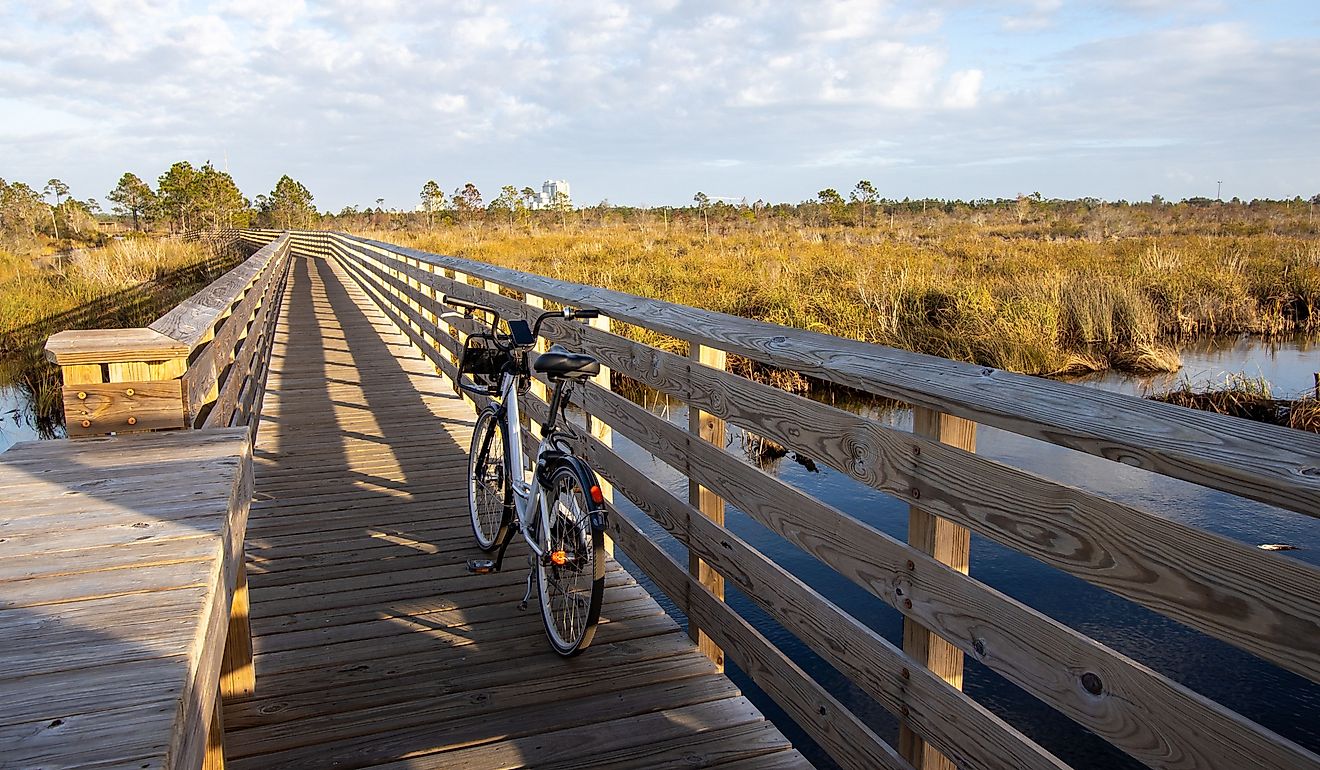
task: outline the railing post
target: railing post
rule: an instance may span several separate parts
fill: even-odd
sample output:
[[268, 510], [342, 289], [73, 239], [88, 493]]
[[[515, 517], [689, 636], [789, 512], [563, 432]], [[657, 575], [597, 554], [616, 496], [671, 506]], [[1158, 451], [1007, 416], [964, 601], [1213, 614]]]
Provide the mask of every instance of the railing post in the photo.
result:
[[104, 330], [71, 330], [54, 334], [46, 344], [47, 358], [60, 365], [63, 379], [62, 397], [68, 437], [73, 438], [119, 433], [190, 427], [180, 378], [186, 366], [187, 346], [150, 329], [108, 329]]
[[[418, 294], [422, 293], [422, 285], [419, 279], [410, 275], [407, 280], [407, 284]], [[422, 305], [420, 301], [413, 297], [409, 297], [407, 301], [409, 306], [420, 316], [423, 312]], [[407, 258], [406, 262], [415, 270], [421, 271], [421, 262], [415, 258]], [[419, 336], [422, 335], [422, 327], [416, 322], [410, 320], [410, 323]]]
[[[451, 362], [456, 369], [459, 365], [461, 360], [461, 351], [466, 342], [467, 334], [456, 325], [448, 324], [448, 331], [451, 336], [456, 342], [460, 352], [454, 353], [450, 355]], [[451, 275], [453, 282], [460, 284], [467, 284], [467, 275], [457, 270], [447, 270]], [[472, 397], [465, 392], [459, 391], [460, 397], [472, 401]], [[455, 388], [457, 391], [457, 382], [455, 382]]]
[[[916, 549], [931, 555], [937, 560], [965, 574], [969, 567], [970, 533], [968, 529], [911, 505], [910, 509], [908, 542]], [[905, 653], [955, 687], [963, 688], [963, 653], [956, 647], [909, 617], [904, 617], [903, 633]], [[914, 407], [913, 433], [969, 451], [975, 452], [976, 423], [924, 407]], [[955, 766], [949, 759], [925, 742], [904, 724], [900, 728], [899, 752], [918, 770], [955, 770]]]
[[[547, 403], [549, 401], [547, 385], [536, 378], [531, 381], [531, 391], [534, 396]], [[539, 312], [543, 312], [545, 307], [544, 299], [539, 296], [528, 294], [525, 297], [525, 303]], [[539, 353], [548, 348], [542, 338], [538, 338], [536, 342], [535, 351]], [[530, 318], [529, 322], [535, 324], [535, 318]]]
[[[254, 655], [250, 623], [250, 604], [245, 559], [239, 559], [232, 600], [228, 632], [223, 657], [220, 684], [220, 694], [225, 699], [250, 696], [255, 693], [255, 678]], [[222, 708], [218, 702], [216, 708]]]
[[[612, 428], [602, 420], [588, 413], [587, 418], [587, 428], [593, 437], [600, 441], [605, 447], [612, 447]], [[611, 371], [608, 367], [602, 365], [598, 374], [592, 378], [593, 382], [606, 390], [612, 390]], [[588, 321], [589, 325], [597, 329], [608, 332], [611, 328], [611, 323], [608, 317], [601, 316]], [[606, 481], [601, 478], [598, 482], [605, 500], [612, 503], [614, 499], [613, 487]], [[605, 548], [608, 555], [612, 557], [614, 553], [614, 544], [612, 539], [607, 536], [605, 542]]]
[[[438, 329], [439, 325], [438, 316], [436, 312], [437, 290], [433, 282], [429, 282], [423, 289], [424, 295], [431, 301], [421, 312], [423, 317]], [[442, 351], [439, 342], [433, 335], [423, 332], [422, 337], [432, 349], [438, 354]], [[436, 266], [430, 262], [421, 263], [421, 269], [432, 276], [436, 273]], [[435, 371], [439, 371], [438, 366]]]
[[[698, 439], [724, 447], [726, 428], [723, 420], [689, 405], [689, 431]], [[689, 502], [705, 516], [720, 525], [724, 526], [725, 514], [724, 500], [710, 490], [694, 481], [689, 480]], [[724, 599], [724, 581], [722, 576], [689, 550], [688, 562], [690, 574], [720, 599]], [[694, 363], [722, 370], [727, 367], [727, 355], [724, 351], [691, 342], [689, 356]], [[724, 667], [723, 651], [689, 618], [689, 635], [697, 645], [699, 650], [712, 660], [722, 672]]]

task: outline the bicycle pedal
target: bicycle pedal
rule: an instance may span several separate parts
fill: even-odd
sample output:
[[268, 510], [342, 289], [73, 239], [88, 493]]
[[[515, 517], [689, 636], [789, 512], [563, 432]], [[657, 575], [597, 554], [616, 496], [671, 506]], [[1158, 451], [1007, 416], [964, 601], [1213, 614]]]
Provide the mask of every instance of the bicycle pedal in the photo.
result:
[[471, 574], [477, 575], [492, 574], [496, 571], [494, 561], [486, 559], [476, 559], [467, 561], [467, 571]]

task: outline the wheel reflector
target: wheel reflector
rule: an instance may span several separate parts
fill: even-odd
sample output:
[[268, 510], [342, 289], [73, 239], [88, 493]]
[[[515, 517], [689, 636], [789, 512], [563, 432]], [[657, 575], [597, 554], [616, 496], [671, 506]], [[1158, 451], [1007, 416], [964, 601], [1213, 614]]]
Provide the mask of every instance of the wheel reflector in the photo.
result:
[[561, 551], [555, 551], [550, 554], [550, 560], [556, 565], [563, 566], [567, 560], [567, 555], [565, 551], [559, 550]]

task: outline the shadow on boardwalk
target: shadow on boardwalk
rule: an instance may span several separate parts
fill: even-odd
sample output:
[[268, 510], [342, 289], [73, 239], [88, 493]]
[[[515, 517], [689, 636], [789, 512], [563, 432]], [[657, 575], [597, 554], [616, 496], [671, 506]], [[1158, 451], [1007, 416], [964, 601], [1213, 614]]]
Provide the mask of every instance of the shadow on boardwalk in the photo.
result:
[[473, 412], [414, 350], [338, 264], [300, 257], [295, 263], [277, 336], [257, 453], [257, 496], [249, 526], [248, 551], [258, 695], [226, 707], [228, 765], [233, 768], [398, 766], [408, 768], [573, 764], [649, 765], [668, 756], [696, 767], [786, 751], [787, 742], [702, 655], [628, 573], [611, 564], [601, 630], [591, 650], [567, 662], [549, 650], [537, 610], [517, 611], [525, 587], [524, 550], [511, 551], [508, 572], [492, 576], [468, 576], [465, 561], [476, 556], [467, 513], [465, 473]]

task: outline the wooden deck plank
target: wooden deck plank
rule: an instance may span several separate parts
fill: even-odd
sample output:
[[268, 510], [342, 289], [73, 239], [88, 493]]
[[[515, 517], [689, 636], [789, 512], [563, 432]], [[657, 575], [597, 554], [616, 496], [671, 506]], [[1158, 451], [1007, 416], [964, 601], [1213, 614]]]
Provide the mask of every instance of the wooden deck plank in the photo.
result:
[[252, 493], [249, 440], [245, 429], [207, 433], [141, 434], [82, 442], [19, 443], [0, 458], [0, 643], [0, 766], [51, 768], [118, 766], [179, 768], [199, 766], [212, 713], [229, 617], [230, 597]]
[[[442, 753], [426, 755], [377, 767], [395, 770], [447, 770], [451, 769], [531, 766], [539, 768], [624, 767], [706, 767], [723, 757], [737, 759], [788, 749], [787, 741], [765, 722], [756, 709], [745, 698], [737, 697], [516, 738]], [[703, 751], [698, 748], [706, 738], [716, 738]]]
[[787, 753], [791, 746], [694, 647], [679, 627], [627, 573], [611, 563], [599, 633], [590, 650], [567, 662], [550, 651], [535, 604], [525, 612], [516, 609], [525, 589], [525, 547], [514, 545], [499, 576], [469, 576], [464, 562], [481, 555], [472, 542], [464, 484], [474, 412], [334, 262], [295, 257], [273, 344], [271, 372], [254, 461], [256, 484], [247, 548], [258, 692], [226, 704], [226, 746], [230, 769], [403, 763], [399, 767], [502, 767], [530, 750], [549, 765], [563, 759], [601, 724], [612, 727], [594, 743], [611, 763], [639, 766], [650, 756], [674, 766], [696, 766]]

